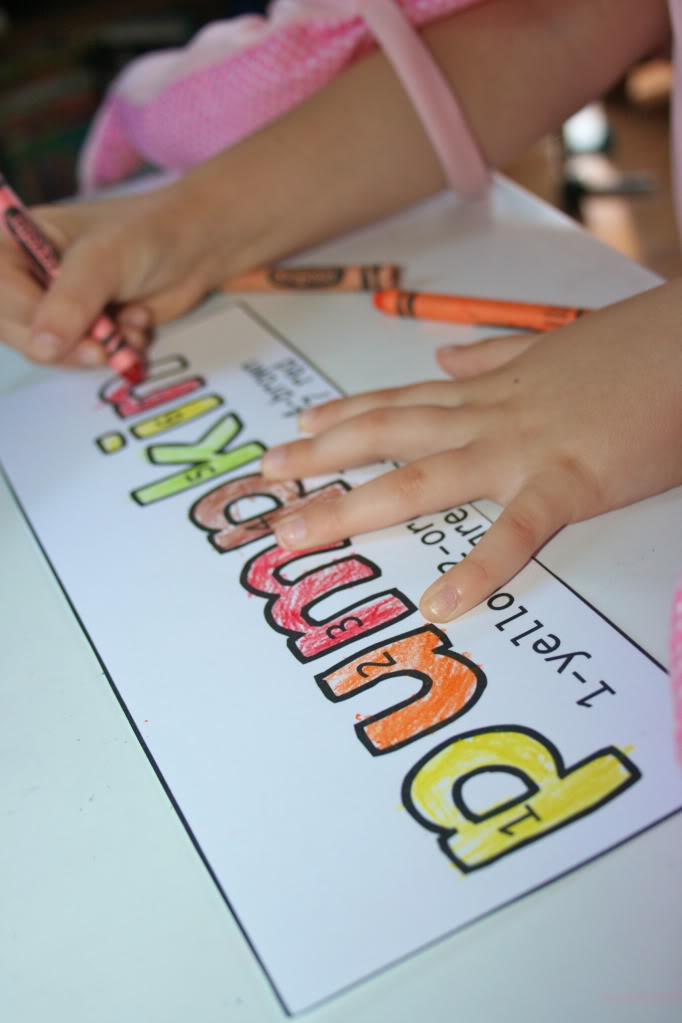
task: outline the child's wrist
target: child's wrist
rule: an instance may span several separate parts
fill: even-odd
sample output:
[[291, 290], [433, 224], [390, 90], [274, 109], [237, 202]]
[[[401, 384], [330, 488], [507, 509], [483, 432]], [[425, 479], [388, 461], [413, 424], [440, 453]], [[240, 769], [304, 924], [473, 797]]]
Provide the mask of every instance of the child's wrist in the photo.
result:
[[275, 257], [278, 248], [277, 229], [278, 218], [272, 216], [271, 205], [263, 201], [260, 183], [253, 178], [245, 185], [234, 151], [226, 151], [214, 159], [190, 171], [171, 186], [170, 213], [181, 227], [182, 235], [196, 253], [213, 285], [219, 284], [228, 277]]

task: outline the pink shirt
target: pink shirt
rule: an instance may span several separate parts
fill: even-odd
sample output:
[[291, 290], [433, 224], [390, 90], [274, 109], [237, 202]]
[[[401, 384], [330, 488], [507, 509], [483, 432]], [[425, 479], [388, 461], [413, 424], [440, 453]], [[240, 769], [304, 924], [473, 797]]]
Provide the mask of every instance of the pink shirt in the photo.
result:
[[337, 76], [341, 71], [380, 44], [397, 71], [420, 116], [453, 186], [464, 195], [480, 194], [489, 183], [489, 174], [459, 104], [417, 33], [412, 29], [472, 5], [481, 0], [274, 0], [266, 16], [248, 15], [209, 24], [183, 49], [148, 54], [130, 63], [113, 83], [95, 119], [80, 156], [79, 179], [84, 193], [127, 177], [146, 163], [181, 171], [212, 156], [291, 109]]

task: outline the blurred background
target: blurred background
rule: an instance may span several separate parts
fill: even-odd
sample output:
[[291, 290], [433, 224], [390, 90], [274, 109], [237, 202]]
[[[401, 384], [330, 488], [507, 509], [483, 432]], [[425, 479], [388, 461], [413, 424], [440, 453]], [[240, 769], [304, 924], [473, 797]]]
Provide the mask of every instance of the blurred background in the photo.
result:
[[[266, 0], [169, 2], [165, 0], [102, 0], [98, 3], [70, 0], [33, 3], [0, 0], [0, 166], [28, 204], [71, 196], [75, 189], [75, 160], [88, 126], [109, 82], [128, 61], [146, 51], [184, 45], [200, 27], [210, 21], [264, 9]], [[600, 239], [666, 277], [682, 272], [682, 262], [672, 201], [669, 150], [670, 63], [662, 58], [636, 66], [603, 101], [580, 112], [557, 133], [544, 139], [504, 171], [512, 178], [577, 219]]]

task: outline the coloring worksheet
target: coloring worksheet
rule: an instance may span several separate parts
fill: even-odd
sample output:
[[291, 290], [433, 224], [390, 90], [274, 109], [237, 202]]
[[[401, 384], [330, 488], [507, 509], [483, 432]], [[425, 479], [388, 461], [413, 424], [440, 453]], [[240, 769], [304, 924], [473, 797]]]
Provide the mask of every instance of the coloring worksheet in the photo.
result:
[[308, 480], [269, 484], [259, 474], [259, 459], [269, 447], [295, 437], [298, 411], [339, 395], [333, 383], [245, 304], [237, 303], [170, 328], [153, 348], [148, 379], [136, 387], [103, 372], [56, 376], [0, 398], [0, 461], [11, 489], [103, 668], [101, 684], [113, 688], [196, 847], [287, 1013], [297, 1014], [616, 846], [681, 807], [680, 777], [672, 742], [670, 685], [663, 667], [536, 559], [486, 602], [447, 627], [427, 623], [416, 609], [419, 596], [438, 574], [465, 557], [491, 524], [473, 505], [460, 506], [306, 552], [285, 552], [273, 542], [272, 516], [302, 500], [328, 501], [392, 466], [380, 465]]

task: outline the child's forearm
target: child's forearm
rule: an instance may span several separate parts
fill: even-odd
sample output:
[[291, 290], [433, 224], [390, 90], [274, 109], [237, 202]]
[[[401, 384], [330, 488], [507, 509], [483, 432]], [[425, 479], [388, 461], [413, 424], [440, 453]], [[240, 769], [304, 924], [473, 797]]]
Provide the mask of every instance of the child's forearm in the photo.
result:
[[[438, 191], [446, 182], [432, 147], [393, 69], [379, 51], [360, 61], [292, 112], [189, 172], [172, 186], [142, 195], [84, 205], [45, 208], [37, 213], [40, 225], [62, 251], [61, 275], [43, 297], [37, 290], [29, 266], [0, 242], [0, 338], [38, 360], [89, 364], [102, 350], [82, 340], [92, 322], [107, 303], [145, 305], [129, 312], [156, 323], [179, 315], [228, 277], [369, 222]], [[490, 166], [503, 166], [529, 144], [609, 87], [636, 59], [664, 45], [669, 33], [665, 0], [490, 0], [426, 27], [422, 36], [454, 88]]]
[[[418, 119], [397, 78], [383, 54], [376, 52], [358, 63], [298, 108], [188, 174], [181, 187], [209, 220], [224, 215], [232, 226], [223, 239], [217, 238], [221, 261], [231, 272], [262, 263], [375, 219], [436, 192], [445, 184], [443, 173]], [[503, 166], [543, 134], [558, 127], [567, 116], [608, 89], [632, 63], [665, 43], [669, 30], [665, 0], [492, 0], [427, 26], [421, 34], [458, 96], [481, 148], [492, 167]]]

